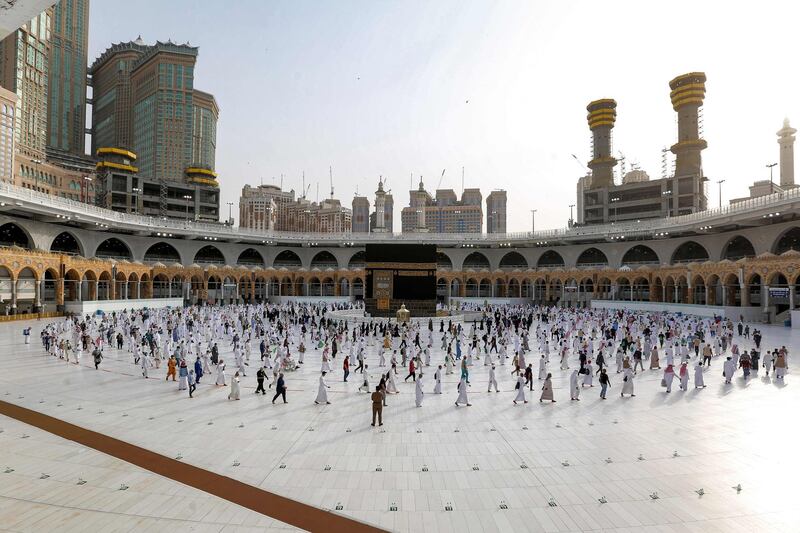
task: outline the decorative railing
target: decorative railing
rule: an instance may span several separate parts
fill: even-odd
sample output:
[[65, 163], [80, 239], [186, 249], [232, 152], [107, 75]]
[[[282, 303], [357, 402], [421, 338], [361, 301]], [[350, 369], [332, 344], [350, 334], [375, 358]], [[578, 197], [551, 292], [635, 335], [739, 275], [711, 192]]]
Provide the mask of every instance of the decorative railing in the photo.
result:
[[201, 235], [211, 240], [231, 239], [270, 243], [274, 241], [293, 241], [313, 245], [355, 245], [377, 241], [387, 242], [397, 241], [441, 243], [452, 243], [467, 247], [482, 245], [486, 246], [524, 242], [530, 244], [545, 246], [554, 240], [584, 239], [590, 237], [601, 239], [623, 238], [632, 240], [638, 237], [657, 237], [662, 233], [682, 228], [704, 231], [704, 227], [732, 216], [767, 211], [759, 216], [763, 218], [778, 216], [782, 209], [800, 200], [800, 187], [696, 213], [674, 217], [599, 225], [541, 230], [533, 232], [515, 232], [499, 234], [399, 233], [328, 233], [268, 232], [252, 230], [221, 224], [153, 217], [119, 212], [72, 200], [53, 196], [3, 182], [0, 186], [0, 206], [16, 205], [30, 208], [40, 206], [55, 215], [80, 221], [86, 224], [94, 224], [103, 229], [123, 228], [165, 233]]

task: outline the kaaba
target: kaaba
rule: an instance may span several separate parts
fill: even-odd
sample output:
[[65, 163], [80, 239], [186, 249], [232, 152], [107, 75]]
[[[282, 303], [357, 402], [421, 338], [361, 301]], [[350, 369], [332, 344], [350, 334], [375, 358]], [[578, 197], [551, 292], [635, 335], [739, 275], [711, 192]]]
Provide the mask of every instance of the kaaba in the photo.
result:
[[437, 252], [436, 245], [420, 244], [367, 244], [365, 252], [366, 260], [365, 307], [370, 316], [393, 317], [401, 305], [405, 304], [412, 317], [436, 316], [436, 284]]

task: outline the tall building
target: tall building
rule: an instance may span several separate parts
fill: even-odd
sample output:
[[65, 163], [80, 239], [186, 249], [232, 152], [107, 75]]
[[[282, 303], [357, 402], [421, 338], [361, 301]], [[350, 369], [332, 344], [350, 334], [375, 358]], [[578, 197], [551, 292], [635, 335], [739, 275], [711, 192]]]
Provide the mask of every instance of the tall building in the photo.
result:
[[391, 194], [384, 190], [384, 183], [382, 177], [379, 180], [378, 188], [375, 194], [375, 212], [370, 215], [370, 231], [377, 233], [391, 233], [393, 228], [393, 198]]
[[274, 185], [262, 185], [255, 187], [246, 184], [242, 189], [239, 204], [239, 226], [244, 228], [269, 231], [287, 227], [287, 206], [295, 202], [295, 190], [285, 191]]
[[320, 202], [312, 202], [303, 197], [295, 199], [295, 191], [282, 191], [279, 187], [272, 185], [262, 185], [255, 187], [244, 185], [239, 204], [239, 225], [243, 228], [267, 231], [346, 233], [352, 230], [352, 211], [342, 206], [340, 201], [335, 199], [327, 199]]
[[355, 233], [366, 233], [370, 232], [370, 206], [369, 199], [364, 196], [354, 196], [352, 203], [352, 231]]
[[[95, 185], [91, 176], [91, 165], [82, 159], [78, 152], [69, 156], [79, 159], [74, 161], [64, 161], [58, 157], [50, 157], [49, 138], [49, 79], [51, 75], [51, 41], [53, 34], [51, 25], [55, 8], [49, 7], [0, 41], [0, 85], [11, 91], [15, 96], [16, 106], [14, 121], [14, 134], [13, 181], [16, 185], [39, 192], [85, 202], [93, 202]], [[63, 100], [63, 93], [51, 93], [59, 98]]]
[[481, 233], [483, 226], [482, 194], [479, 189], [465, 189], [460, 200], [452, 189], [437, 189], [435, 199], [426, 191], [421, 178], [418, 189], [410, 191], [410, 205], [401, 211], [401, 226], [403, 232], [462, 233]]
[[505, 190], [494, 190], [487, 196], [486, 203], [486, 223], [487, 233], [507, 233], [507, 195]]
[[147, 215], [183, 218], [188, 215], [195, 220], [218, 221], [220, 196], [215, 166], [216, 132], [219, 109], [213, 95], [194, 89], [194, 70], [199, 49], [190, 45], [159, 41], [152, 45], [145, 44], [140, 37], [136, 41], [114, 44], [96, 59], [90, 69], [93, 90], [92, 125], [92, 153], [98, 157], [102, 149], [116, 149], [134, 156], [135, 166], [117, 170], [131, 173], [130, 178], [113, 180], [109, 165], [119, 164], [106, 159], [98, 178], [99, 202], [113, 209], [140, 212]]
[[53, 6], [49, 59], [47, 126], [47, 146], [53, 149], [82, 156], [85, 152], [88, 36], [89, 22], [89, 0], [61, 0]]
[[14, 176], [14, 138], [16, 107], [16, 94], [2, 87], [0, 87], [0, 181], [7, 182], [13, 182]]
[[597, 100], [589, 103], [587, 120], [593, 136], [593, 157], [588, 166], [592, 170], [590, 179], [582, 178], [578, 185], [578, 224], [600, 224], [684, 215], [705, 210], [707, 206], [707, 181], [702, 172], [701, 152], [706, 146], [706, 141], [699, 137], [699, 108], [702, 104], [705, 93], [705, 75], [701, 73], [689, 73], [675, 78], [669, 83], [671, 103], [678, 116], [678, 142], [670, 148], [677, 158], [674, 176], [651, 181], [644, 170], [635, 169], [622, 177], [622, 184], [614, 184], [613, 168], [617, 162], [611, 154], [612, 131], [616, 118], [616, 101], [609, 99]]
[[49, 52], [50, 48], [52, 8], [49, 8], [0, 41], [0, 85], [17, 94], [17, 125], [15, 142], [18, 152], [41, 161], [45, 158], [47, 141]]

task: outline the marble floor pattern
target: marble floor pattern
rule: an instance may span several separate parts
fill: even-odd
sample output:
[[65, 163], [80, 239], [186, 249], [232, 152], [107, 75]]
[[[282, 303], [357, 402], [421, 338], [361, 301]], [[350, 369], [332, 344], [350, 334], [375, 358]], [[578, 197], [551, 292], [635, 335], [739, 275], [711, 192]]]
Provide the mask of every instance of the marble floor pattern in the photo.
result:
[[[707, 389], [679, 392], [676, 381], [672, 394], [662, 392], [659, 371], [647, 371], [635, 379], [637, 397], [620, 399], [621, 376], [612, 373], [609, 400], [599, 400], [599, 387], [583, 389], [580, 402], [569, 402], [567, 373], [551, 363], [557, 404], [539, 404], [537, 386], [528, 405], [512, 405], [514, 382], [509, 364], [497, 366], [501, 393], [486, 393], [487, 370], [479, 360], [471, 370], [470, 407], [455, 407], [457, 374], [445, 376], [442, 396], [432, 395], [434, 367], [427, 368], [424, 406], [414, 407], [414, 386], [399, 368], [399, 394], [389, 396], [382, 429], [371, 428], [369, 395], [357, 393], [361, 380], [355, 373], [343, 384], [340, 358], [332, 362], [330, 405], [314, 405], [321, 352], [309, 351], [303, 369], [286, 375], [289, 404], [270, 404], [271, 396], [254, 396], [256, 358], [242, 382], [242, 401], [227, 401], [227, 387], [214, 387], [213, 376], [205, 376], [192, 400], [172, 382], [164, 383], [165, 365], [145, 381], [128, 352], [107, 349], [99, 372], [86, 357], [76, 366], [45, 355], [37, 336], [44, 322], [33, 322], [32, 344], [23, 344], [22, 322], [0, 324], [0, 399], [121, 439], [154, 451], [324, 509], [332, 509], [387, 530], [436, 532], [525, 531], [720, 531], [799, 531], [800, 519], [791, 502], [800, 462], [794, 448], [800, 440], [793, 407], [800, 405], [800, 396], [793, 382], [793, 355], [785, 384], [760, 375], [745, 382], [738, 373], [732, 385], [723, 385], [721, 358], [715, 358], [706, 375]], [[5, 417], [0, 417], [0, 530], [6, 531], [128, 531], [144, 527], [149, 531], [234, 531], [290, 528], [251, 511]], [[779, 326], [763, 326], [764, 347], [788, 346], [791, 354], [800, 348], [800, 333]], [[375, 346], [368, 353], [372, 387], [379, 381]], [[443, 358], [435, 345], [433, 363]], [[231, 349], [221, 342], [223, 359]]]

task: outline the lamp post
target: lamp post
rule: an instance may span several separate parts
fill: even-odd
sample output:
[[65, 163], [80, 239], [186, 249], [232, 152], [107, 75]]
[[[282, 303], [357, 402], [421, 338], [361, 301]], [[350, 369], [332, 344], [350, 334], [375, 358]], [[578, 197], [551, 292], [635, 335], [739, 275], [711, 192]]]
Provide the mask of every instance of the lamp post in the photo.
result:
[[227, 204], [229, 207], [229, 216], [228, 221], [229, 225], [232, 225], [232, 208], [233, 202], [227, 202]]
[[670, 196], [672, 194], [672, 190], [668, 188], [668, 190], [662, 192], [662, 196], [666, 198], [667, 200], [667, 209], [666, 214], [667, 218], [669, 217], [671, 212], [672, 206], [671, 207], [672, 200]]
[[82, 186], [83, 193], [83, 197], [82, 199], [83, 203], [88, 203], [89, 189], [89, 185], [93, 179], [89, 176], [83, 176], [83, 188]]
[[613, 205], [614, 211], [614, 215], [612, 223], [616, 223], [617, 219], [617, 208], [616, 204], [619, 200], [621, 198], [617, 197], [612, 197], [610, 200]]
[[771, 164], [767, 164], [766, 167], [770, 169], [770, 194], [774, 193], [773, 174], [773, 168], [779, 164], [777, 163], [773, 163]]
[[575, 206], [575, 204], [571, 204], [569, 205], [570, 211], [569, 226], [571, 227], [573, 224], [573, 209]]
[[535, 214], [537, 211], [536, 209], [532, 209], [531, 211], [532, 217], [532, 233], [535, 233]]
[[38, 191], [38, 187], [40, 170], [40, 165], [44, 162], [36, 157], [35, 159], [31, 159], [31, 162], [36, 165], [36, 169], [34, 174], [35, 182], [35, 190]]
[[719, 207], [721, 210], [722, 206], [722, 184], [727, 180], [723, 179], [721, 179], [717, 181], [719, 188]]
[[142, 191], [142, 189], [137, 187], [132, 188], [132, 190], [134, 194], [134, 213], [138, 215], [138, 199], [139, 195]]
[[189, 201], [192, 200], [192, 196], [190, 195], [184, 195], [182, 198], [186, 201], [185, 210], [186, 208], [186, 213], [185, 218], [186, 216], [186, 220], [188, 223], [188, 215], [189, 205]]

